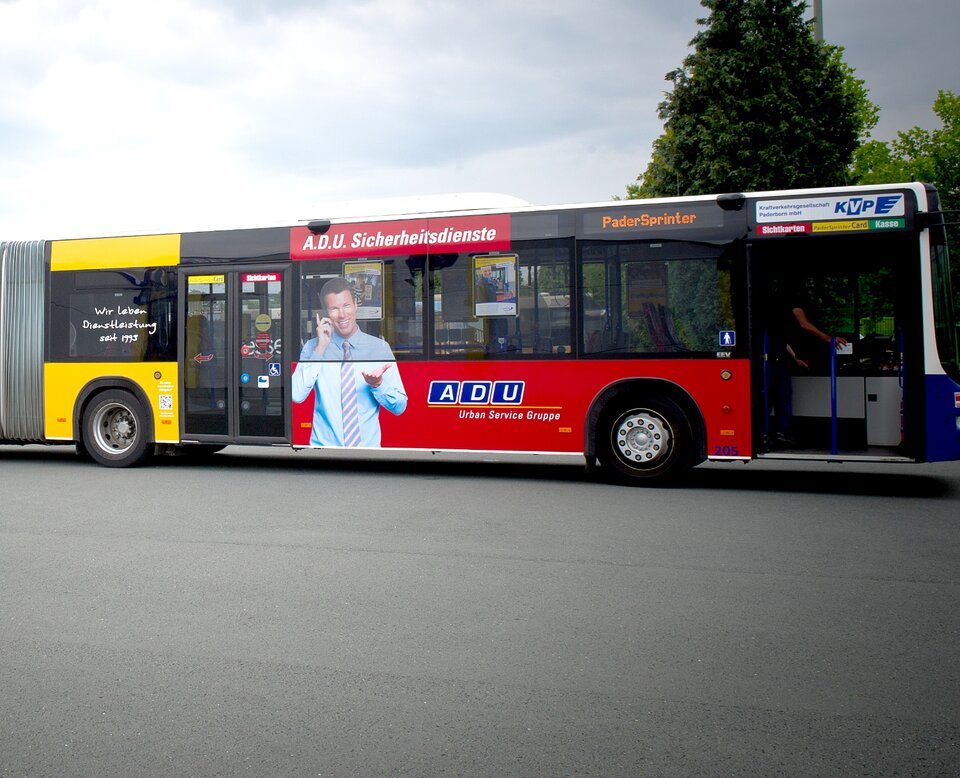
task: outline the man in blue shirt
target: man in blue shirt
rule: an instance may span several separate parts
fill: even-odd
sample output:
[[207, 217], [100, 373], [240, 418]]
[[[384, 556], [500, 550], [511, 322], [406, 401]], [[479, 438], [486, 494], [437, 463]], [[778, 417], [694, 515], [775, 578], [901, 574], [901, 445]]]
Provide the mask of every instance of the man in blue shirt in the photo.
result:
[[304, 345], [292, 382], [293, 402], [302, 402], [315, 389], [315, 405], [310, 443], [316, 446], [377, 447], [381, 445], [379, 411], [381, 406], [398, 416], [406, 409], [407, 398], [390, 346], [383, 340], [360, 331], [357, 321], [357, 305], [351, 285], [344, 278], [334, 278], [324, 284], [320, 296], [327, 316], [316, 315], [316, 336]]

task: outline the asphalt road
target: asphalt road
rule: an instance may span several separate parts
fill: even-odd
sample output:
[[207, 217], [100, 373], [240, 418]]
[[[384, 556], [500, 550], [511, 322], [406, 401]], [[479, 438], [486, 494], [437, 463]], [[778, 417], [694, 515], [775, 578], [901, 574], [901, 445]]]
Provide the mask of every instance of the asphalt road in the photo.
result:
[[683, 489], [630, 489], [591, 482], [577, 466], [476, 463], [346, 461], [307, 452], [233, 449], [216, 455], [205, 466], [174, 458], [138, 470], [116, 471], [77, 461], [69, 449], [1, 447], [0, 466], [0, 776], [313, 776], [960, 775], [960, 464], [882, 467], [761, 463], [699, 467]]

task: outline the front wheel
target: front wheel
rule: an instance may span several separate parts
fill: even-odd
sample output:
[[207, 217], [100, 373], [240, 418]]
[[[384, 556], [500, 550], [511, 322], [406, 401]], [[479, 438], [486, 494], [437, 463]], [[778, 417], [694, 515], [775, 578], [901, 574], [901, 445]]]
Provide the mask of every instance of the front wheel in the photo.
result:
[[96, 396], [87, 407], [83, 416], [83, 428], [82, 447], [97, 463], [111, 467], [127, 467], [136, 465], [144, 461], [149, 453], [148, 427], [143, 406], [131, 393], [121, 390], [109, 390]]
[[693, 461], [693, 437], [688, 419], [677, 404], [663, 396], [616, 403], [601, 414], [598, 427], [597, 454], [603, 471], [618, 481], [632, 485], [661, 483], [671, 480], [689, 468]]

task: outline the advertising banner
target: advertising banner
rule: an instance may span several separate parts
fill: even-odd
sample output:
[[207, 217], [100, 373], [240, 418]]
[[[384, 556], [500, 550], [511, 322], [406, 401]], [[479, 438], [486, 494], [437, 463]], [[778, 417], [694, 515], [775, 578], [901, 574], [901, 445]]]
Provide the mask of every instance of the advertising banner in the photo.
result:
[[[385, 448], [533, 452], [582, 452], [584, 447], [584, 422], [589, 405], [603, 387], [636, 376], [638, 362], [603, 360], [586, 362], [543, 361], [531, 362], [390, 362], [383, 375], [393, 375], [391, 387], [401, 386], [404, 396], [402, 406], [388, 396], [386, 405], [366, 420], [378, 426], [375, 433], [365, 432], [365, 439]], [[646, 360], [643, 369], [686, 388], [704, 411], [710, 455], [750, 456], [749, 369], [746, 361], [724, 360], [722, 372], [714, 360]], [[320, 369], [315, 386], [292, 407], [293, 446], [317, 445], [311, 428], [318, 423], [326, 432], [340, 424], [339, 396], [342, 364], [327, 362], [325, 379]], [[375, 400], [378, 389], [365, 389], [363, 374], [374, 376], [385, 367], [379, 360], [356, 365], [356, 385]]]
[[291, 229], [291, 258], [295, 260], [355, 258], [468, 251], [493, 251], [510, 249], [510, 215], [494, 215], [403, 220], [332, 225], [326, 233], [314, 234], [305, 226]]
[[900, 230], [907, 228], [907, 206], [905, 194], [896, 192], [854, 196], [816, 196], [756, 201], [754, 216], [756, 235], [768, 237], [832, 233], [846, 233]]

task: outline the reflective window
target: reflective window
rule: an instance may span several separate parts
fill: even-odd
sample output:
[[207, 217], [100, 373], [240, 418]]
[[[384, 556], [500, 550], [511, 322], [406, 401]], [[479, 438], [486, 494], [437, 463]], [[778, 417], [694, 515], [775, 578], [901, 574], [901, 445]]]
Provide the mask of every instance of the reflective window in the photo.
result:
[[[337, 261], [310, 261], [301, 263], [301, 306], [299, 324], [301, 347], [315, 337], [318, 317], [323, 318], [328, 314], [320, 297], [325, 284], [333, 279], [344, 279], [352, 290], [356, 303], [355, 314], [359, 328], [368, 334], [384, 339], [390, 346], [398, 360], [421, 357], [423, 353], [423, 277], [424, 257], [405, 256]], [[301, 355], [298, 349], [291, 359], [298, 361]]]
[[571, 355], [574, 300], [571, 287], [571, 243], [565, 240], [516, 242], [509, 252], [435, 255], [430, 256], [430, 292], [434, 303], [430, 312], [433, 354], [474, 358]]
[[582, 250], [582, 290], [583, 352], [589, 354], [666, 354], [717, 353], [722, 332], [735, 330], [731, 286], [731, 263], [724, 255], [724, 249], [708, 245], [674, 242], [652, 243], [605, 243], [586, 244]]
[[930, 231], [931, 235], [932, 275], [934, 306], [934, 318], [937, 346], [941, 363], [947, 373], [956, 379], [960, 376], [960, 326], [957, 322], [954, 304], [951, 274], [951, 265], [943, 228], [934, 227]]
[[[239, 435], [254, 436], [279, 438], [284, 436], [284, 411], [288, 402], [280, 374], [280, 368], [283, 357], [283, 301], [282, 274], [278, 273], [240, 273], [241, 288], [240, 303], [241, 372], [258, 378], [239, 385]], [[274, 373], [270, 372], [270, 365], [274, 365]], [[260, 385], [265, 373], [265, 385]]]
[[228, 397], [227, 350], [227, 333], [228, 329], [226, 276], [195, 276], [187, 282], [186, 324], [184, 365], [185, 407], [185, 430], [196, 434], [227, 435], [229, 430], [229, 421], [226, 412]]
[[176, 272], [165, 269], [136, 269], [56, 272], [51, 274], [51, 323], [49, 342], [51, 360], [58, 361], [176, 361]]
[[364, 332], [385, 339], [398, 360], [421, 359], [427, 355], [475, 358], [572, 354], [574, 301], [571, 292], [571, 241], [546, 240], [517, 243], [512, 251], [495, 253], [462, 253], [384, 257], [337, 262], [325, 261], [301, 263], [300, 345], [313, 339], [318, 315], [326, 315], [320, 297], [325, 284], [336, 278], [346, 279], [355, 293], [357, 322]]

